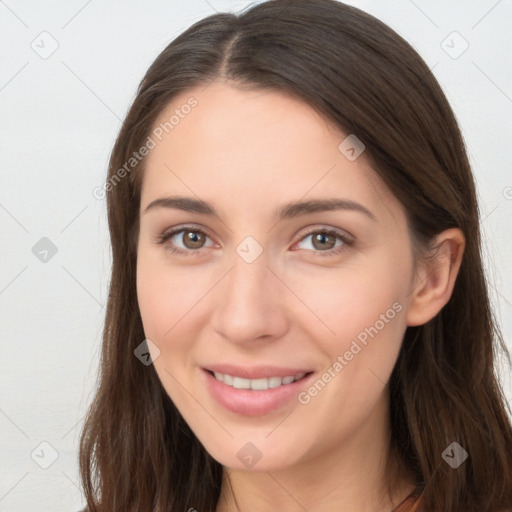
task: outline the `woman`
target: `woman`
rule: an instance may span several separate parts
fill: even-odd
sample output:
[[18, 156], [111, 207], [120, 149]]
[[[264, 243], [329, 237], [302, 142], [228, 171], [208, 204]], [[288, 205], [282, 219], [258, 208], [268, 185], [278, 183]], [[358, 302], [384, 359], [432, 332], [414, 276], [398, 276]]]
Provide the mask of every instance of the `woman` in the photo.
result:
[[364, 12], [332, 0], [270, 0], [238, 14], [215, 14], [193, 25], [161, 53], [146, 74], [120, 132], [111, 157], [106, 190], [113, 255], [112, 279], [106, 317], [99, 387], [82, 432], [80, 448], [81, 473], [89, 511], [265, 511], [269, 510], [494, 512], [512, 510], [512, 430], [504, 396], [493, 371], [496, 349], [507, 351], [492, 317], [482, 265], [475, 186], [457, 122], [435, 78], [417, 53], [397, 33]]

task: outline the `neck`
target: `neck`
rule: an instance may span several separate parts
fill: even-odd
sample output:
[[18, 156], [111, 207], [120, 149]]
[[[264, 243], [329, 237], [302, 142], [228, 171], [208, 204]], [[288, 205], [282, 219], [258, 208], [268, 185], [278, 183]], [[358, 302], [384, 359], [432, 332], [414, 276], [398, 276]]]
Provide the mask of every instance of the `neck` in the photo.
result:
[[224, 470], [221, 492], [216, 512], [269, 512], [277, 509], [287, 512], [335, 510], [339, 512], [390, 512], [415, 488], [405, 475], [400, 473], [398, 461], [394, 458], [390, 449], [390, 432], [387, 394], [383, 392], [383, 397], [360, 426], [335, 449], [329, 448], [312, 455], [298, 465], [274, 471], [260, 471]]

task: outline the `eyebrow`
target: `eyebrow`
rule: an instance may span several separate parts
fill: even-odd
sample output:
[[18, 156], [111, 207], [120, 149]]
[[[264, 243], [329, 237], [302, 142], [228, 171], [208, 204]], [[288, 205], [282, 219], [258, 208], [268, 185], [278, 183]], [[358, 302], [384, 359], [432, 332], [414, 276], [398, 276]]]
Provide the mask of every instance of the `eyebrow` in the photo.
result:
[[[334, 198], [323, 199], [304, 201], [299, 201], [286, 204], [277, 209], [274, 213], [275, 218], [281, 220], [293, 218], [303, 215], [326, 211], [342, 210], [360, 212], [376, 222], [377, 220], [375, 216], [369, 209], [358, 203], [350, 200]], [[206, 215], [214, 216], [220, 219], [220, 216], [213, 206], [208, 203], [201, 200], [187, 197], [174, 196], [159, 198], [152, 201], [145, 208], [144, 213], [159, 208], [176, 209]]]

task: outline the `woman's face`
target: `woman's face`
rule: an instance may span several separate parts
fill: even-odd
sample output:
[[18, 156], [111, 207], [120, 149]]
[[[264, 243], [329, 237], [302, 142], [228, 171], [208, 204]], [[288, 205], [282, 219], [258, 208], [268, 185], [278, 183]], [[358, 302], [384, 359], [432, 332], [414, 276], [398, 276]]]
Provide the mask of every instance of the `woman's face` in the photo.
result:
[[[291, 467], [368, 439], [378, 437], [387, 424], [387, 385], [407, 324], [408, 300], [413, 282], [413, 257], [404, 210], [366, 161], [359, 142], [343, 134], [308, 105], [275, 91], [243, 92], [225, 84], [216, 82], [180, 95], [162, 112], [149, 141], [141, 197], [137, 269], [137, 292], [144, 329], [154, 358], [154, 367], [166, 391], [204, 447], [218, 461], [229, 468], [267, 470]], [[176, 232], [161, 244], [160, 236]]]

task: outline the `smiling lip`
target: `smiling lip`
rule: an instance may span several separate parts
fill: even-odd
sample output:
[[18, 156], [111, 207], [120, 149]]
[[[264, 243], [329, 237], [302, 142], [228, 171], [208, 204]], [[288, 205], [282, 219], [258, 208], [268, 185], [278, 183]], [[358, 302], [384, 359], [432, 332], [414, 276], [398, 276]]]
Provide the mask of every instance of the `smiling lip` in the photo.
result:
[[[260, 416], [281, 407], [297, 396], [301, 389], [311, 380], [313, 373], [310, 369], [297, 369], [278, 367], [263, 367], [243, 368], [230, 365], [213, 365], [206, 368], [202, 368], [202, 372], [205, 379], [205, 385], [214, 399], [226, 409], [232, 412], [246, 416]], [[213, 371], [247, 379], [255, 379], [291, 376], [301, 374], [305, 374], [301, 379], [278, 387], [261, 390], [247, 389], [239, 389], [218, 380], [213, 375]]]

